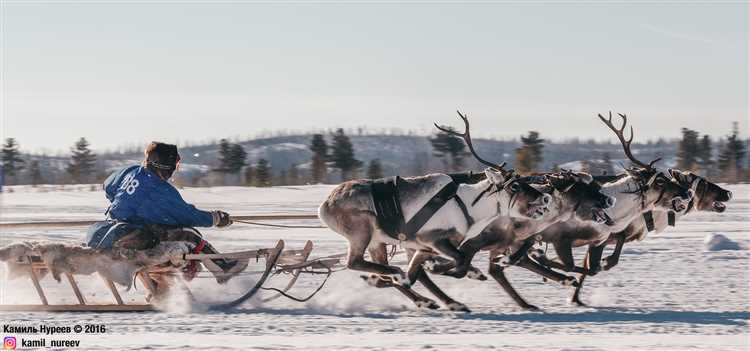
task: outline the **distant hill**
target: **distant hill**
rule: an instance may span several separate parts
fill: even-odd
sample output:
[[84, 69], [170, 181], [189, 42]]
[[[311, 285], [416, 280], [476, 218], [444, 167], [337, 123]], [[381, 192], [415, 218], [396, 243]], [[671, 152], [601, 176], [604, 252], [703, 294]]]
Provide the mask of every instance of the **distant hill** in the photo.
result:
[[[427, 137], [403, 135], [352, 135], [351, 139], [358, 159], [365, 162], [378, 158], [383, 163], [385, 174], [409, 174], [418, 168], [421, 163], [427, 171], [444, 169], [442, 161], [433, 156], [431, 145]], [[310, 161], [312, 153], [308, 150], [312, 134], [273, 137], [239, 142], [248, 153], [248, 162], [253, 163], [262, 158], [268, 159], [275, 172], [288, 169], [294, 164], [304, 169]], [[547, 169], [570, 162], [600, 159], [604, 153], [609, 153], [613, 163], [625, 162], [620, 144], [585, 142], [553, 142], [545, 144], [543, 168]], [[474, 144], [478, 152], [487, 159], [500, 162], [505, 161], [512, 167], [515, 156], [515, 149], [521, 145], [518, 141], [504, 141], [485, 139], [476, 139]], [[181, 147], [182, 164], [200, 165], [214, 168], [218, 166], [218, 144]], [[659, 157], [664, 157], [663, 165], [673, 165], [677, 147], [675, 142], [663, 142], [659, 143], [633, 144], [634, 154], [646, 161]], [[125, 160], [134, 162], [142, 158], [141, 152], [130, 154], [101, 154], [100, 157], [114, 163]], [[468, 168], [477, 169], [483, 168], [468, 155], [466, 164]]]
[[[410, 135], [350, 135], [358, 159], [366, 163], [375, 158], [381, 159], [384, 175], [413, 175], [446, 170], [443, 161], [433, 156], [431, 145], [427, 137]], [[270, 137], [239, 142], [248, 154], [248, 163], [254, 163], [261, 158], [267, 159], [271, 164], [273, 172], [277, 174], [295, 164], [303, 173], [307, 169], [312, 155], [308, 147], [313, 134]], [[605, 153], [609, 154], [613, 164], [626, 163], [620, 144], [588, 142], [548, 142], [544, 148], [542, 169], [551, 169], [555, 166], [579, 167], [584, 164], [596, 164]], [[208, 173], [218, 166], [218, 144], [207, 144], [181, 147], [181, 177], [187, 177]], [[519, 141], [476, 139], [474, 143], [477, 150], [484, 158], [499, 162], [506, 161], [509, 167], [513, 167], [515, 151], [520, 145]], [[675, 142], [660, 142], [656, 143], [633, 144], [633, 153], [646, 162], [658, 157], [663, 157], [662, 166], [674, 166], [677, 146]], [[106, 153], [98, 154], [100, 178], [105, 174], [125, 165], [139, 163], [143, 156], [141, 151], [120, 153]], [[40, 160], [45, 178], [54, 183], [63, 178], [59, 173], [64, 170], [68, 160], [64, 157], [50, 157], [32, 156], [28, 158]], [[484, 168], [469, 155], [466, 159], [466, 170], [480, 170]], [[330, 181], [337, 181], [335, 174]], [[327, 137], [330, 146], [331, 138]]]

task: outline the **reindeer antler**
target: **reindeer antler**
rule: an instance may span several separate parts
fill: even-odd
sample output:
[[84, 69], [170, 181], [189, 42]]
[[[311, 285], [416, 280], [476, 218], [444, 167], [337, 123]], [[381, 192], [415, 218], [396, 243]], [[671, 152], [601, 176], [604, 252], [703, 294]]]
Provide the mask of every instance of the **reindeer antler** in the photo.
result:
[[485, 160], [480, 157], [476, 152], [473, 146], [471, 139], [470, 132], [469, 128], [470, 128], [469, 122], [467, 117], [457, 110], [458, 114], [463, 121], [465, 125], [465, 133], [459, 133], [449, 127], [439, 125], [435, 122], [434, 124], [438, 129], [444, 132], [452, 135], [461, 137], [466, 143], [474, 157], [480, 162], [504, 174], [508, 173], [504, 170], [505, 162], [499, 165]]
[[634, 133], [632, 125], [630, 127], [630, 138], [627, 140], [625, 140], [624, 132], [627, 124], [627, 115], [618, 113], [618, 115], [622, 118], [623, 122], [620, 128], [615, 127], [612, 121], [612, 113], [610, 110], [608, 119], [606, 119], [600, 114], [597, 115], [602, 121], [606, 125], [614, 132], [620, 141], [623, 147], [625, 154], [630, 160], [630, 161], [639, 166], [645, 168], [652, 168], [655, 163], [661, 160], [661, 158], [658, 158], [652, 161], [648, 164], [643, 163], [634, 157], [631, 151], [631, 144], [634, 137]]

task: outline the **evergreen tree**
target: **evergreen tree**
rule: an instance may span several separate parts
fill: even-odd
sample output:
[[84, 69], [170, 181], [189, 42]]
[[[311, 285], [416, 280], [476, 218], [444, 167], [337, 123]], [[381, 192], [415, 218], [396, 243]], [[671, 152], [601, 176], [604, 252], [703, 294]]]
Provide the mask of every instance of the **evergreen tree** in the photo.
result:
[[259, 187], [267, 187], [272, 186], [272, 177], [270, 163], [266, 160], [261, 158], [258, 162], [255, 167], [255, 185]]
[[218, 169], [215, 171], [222, 172], [229, 172], [230, 168], [231, 160], [231, 152], [232, 147], [230, 142], [226, 139], [221, 139], [219, 142], [219, 160], [220, 164]]
[[698, 158], [700, 145], [699, 144], [699, 132], [686, 128], [682, 128], [682, 138], [678, 144], [677, 167], [682, 170], [695, 170], [698, 164]]
[[733, 182], [737, 181], [743, 167], [743, 163], [742, 162], [745, 156], [745, 146], [743, 142], [739, 137], [739, 130], [738, 123], [734, 121], [732, 133], [727, 139], [723, 149], [719, 156], [718, 162], [720, 171], [721, 170], [726, 181]]
[[82, 137], [75, 144], [73, 148], [71, 148], [71, 161], [68, 165], [67, 170], [71, 177], [71, 180], [75, 183], [83, 183], [89, 181], [94, 174], [94, 170], [96, 161], [96, 156], [89, 148], [89, 143], [86, 139]]
[[367, 178], [370, 179], [376, 179], [381, 178], [383, 177], [382, 166], [379, 159], [374, 159], [370, 161], [367, 171]]
[[23, 169], [23, 165], [25, 162], [20, 155], [19, 145], [14, 138], [7, 138], [2, 150], [2, 162], [4, 175], [8, 183]]
[[312, 175], [312, 182], [316, 184], [324, 182], [326, 177], [327, 169], [326, 161], [328, 160], [328, 146], [324, 137], [322, 134], [314, 134], [311, 142], [310, 149], [313, 152], [311, 169]]
[[239, 144], [232, 144], [229, 148], [228, 154], [227, 167], [229, 173], [239, 173], [246, 164], [246, 160], [247, 154], [243, 147]]
[[341, 171], [341, 177], [342, 181], [346, 181], [355, 175], [356, 171], [362, 166], [362, 162], [356, 159], [354, 153], [353, 146], [348, 136], [345, 134], [343, 129], [339, 128], [333, 136], [333, 142], [331, 158], [334, 167]]
[[255, 169], [252, 165], [248, 165], [245, 169], [244, 173], [245, 177], [244, 181], [247, 186], [253, 186], [255, 181]]
[[[464, 164], [463, 163], [464, 159], [467, 154], [465, 150], [466, 147], [462, 138], [442, 131], [439, 131], [431, 138], [429, 140], [432, 146], [434, 156], [441, 159], [449, 171], [460, 171]], [[450, 127], [447, 129], [454, 131], [454, 129]]]
[[713, 153], [712, 142], [709, 135], [704, 135], [700, 140], [698, 147], [697, 160], [698, 164], [700, 168], [706, 175], [711, 175], [714, 161], [713, 160]]
[[522, 136], [521, 137], [522, 146], [516, 149], [516, 158], [515, 167], [518, 172], [525, 173], [536, 171], [538, 166], [540, 165], [543, 160], [542, 154], [545, 140], [540, 138], [539, 137], [539, 133], [535, 131], [530, 131], [526, 137]]
[[35, 160], [30, 162], [28, 171], [29, 173], [29, 178], [31, 183], [34, 187], [44, 182], [39, 162]]

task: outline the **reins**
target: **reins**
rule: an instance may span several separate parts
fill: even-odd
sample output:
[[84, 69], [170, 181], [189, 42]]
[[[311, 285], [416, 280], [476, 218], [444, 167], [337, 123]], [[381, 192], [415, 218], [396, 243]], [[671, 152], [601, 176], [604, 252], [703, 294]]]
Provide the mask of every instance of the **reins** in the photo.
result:
[[312, 229], [317, 229], [328, 228], [325, 226], [315, 226], [293, 225], [289, 225], [275, 224], [265, 223], [250, 221], [231, 219], [234, 222], [251, 225], [271, 227], [285, 228], [289, 228]]

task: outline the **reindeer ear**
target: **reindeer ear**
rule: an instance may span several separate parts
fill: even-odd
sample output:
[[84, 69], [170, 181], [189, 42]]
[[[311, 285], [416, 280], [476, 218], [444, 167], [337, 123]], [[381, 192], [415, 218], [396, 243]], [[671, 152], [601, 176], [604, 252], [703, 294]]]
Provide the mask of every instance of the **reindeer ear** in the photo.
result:
[[485, 169], [485, 174], [492, 184], [502, 184], [506, 181], [502, 173], [498, 171], [494, 170], [490, 168], [486, 168], [488, 169]]

